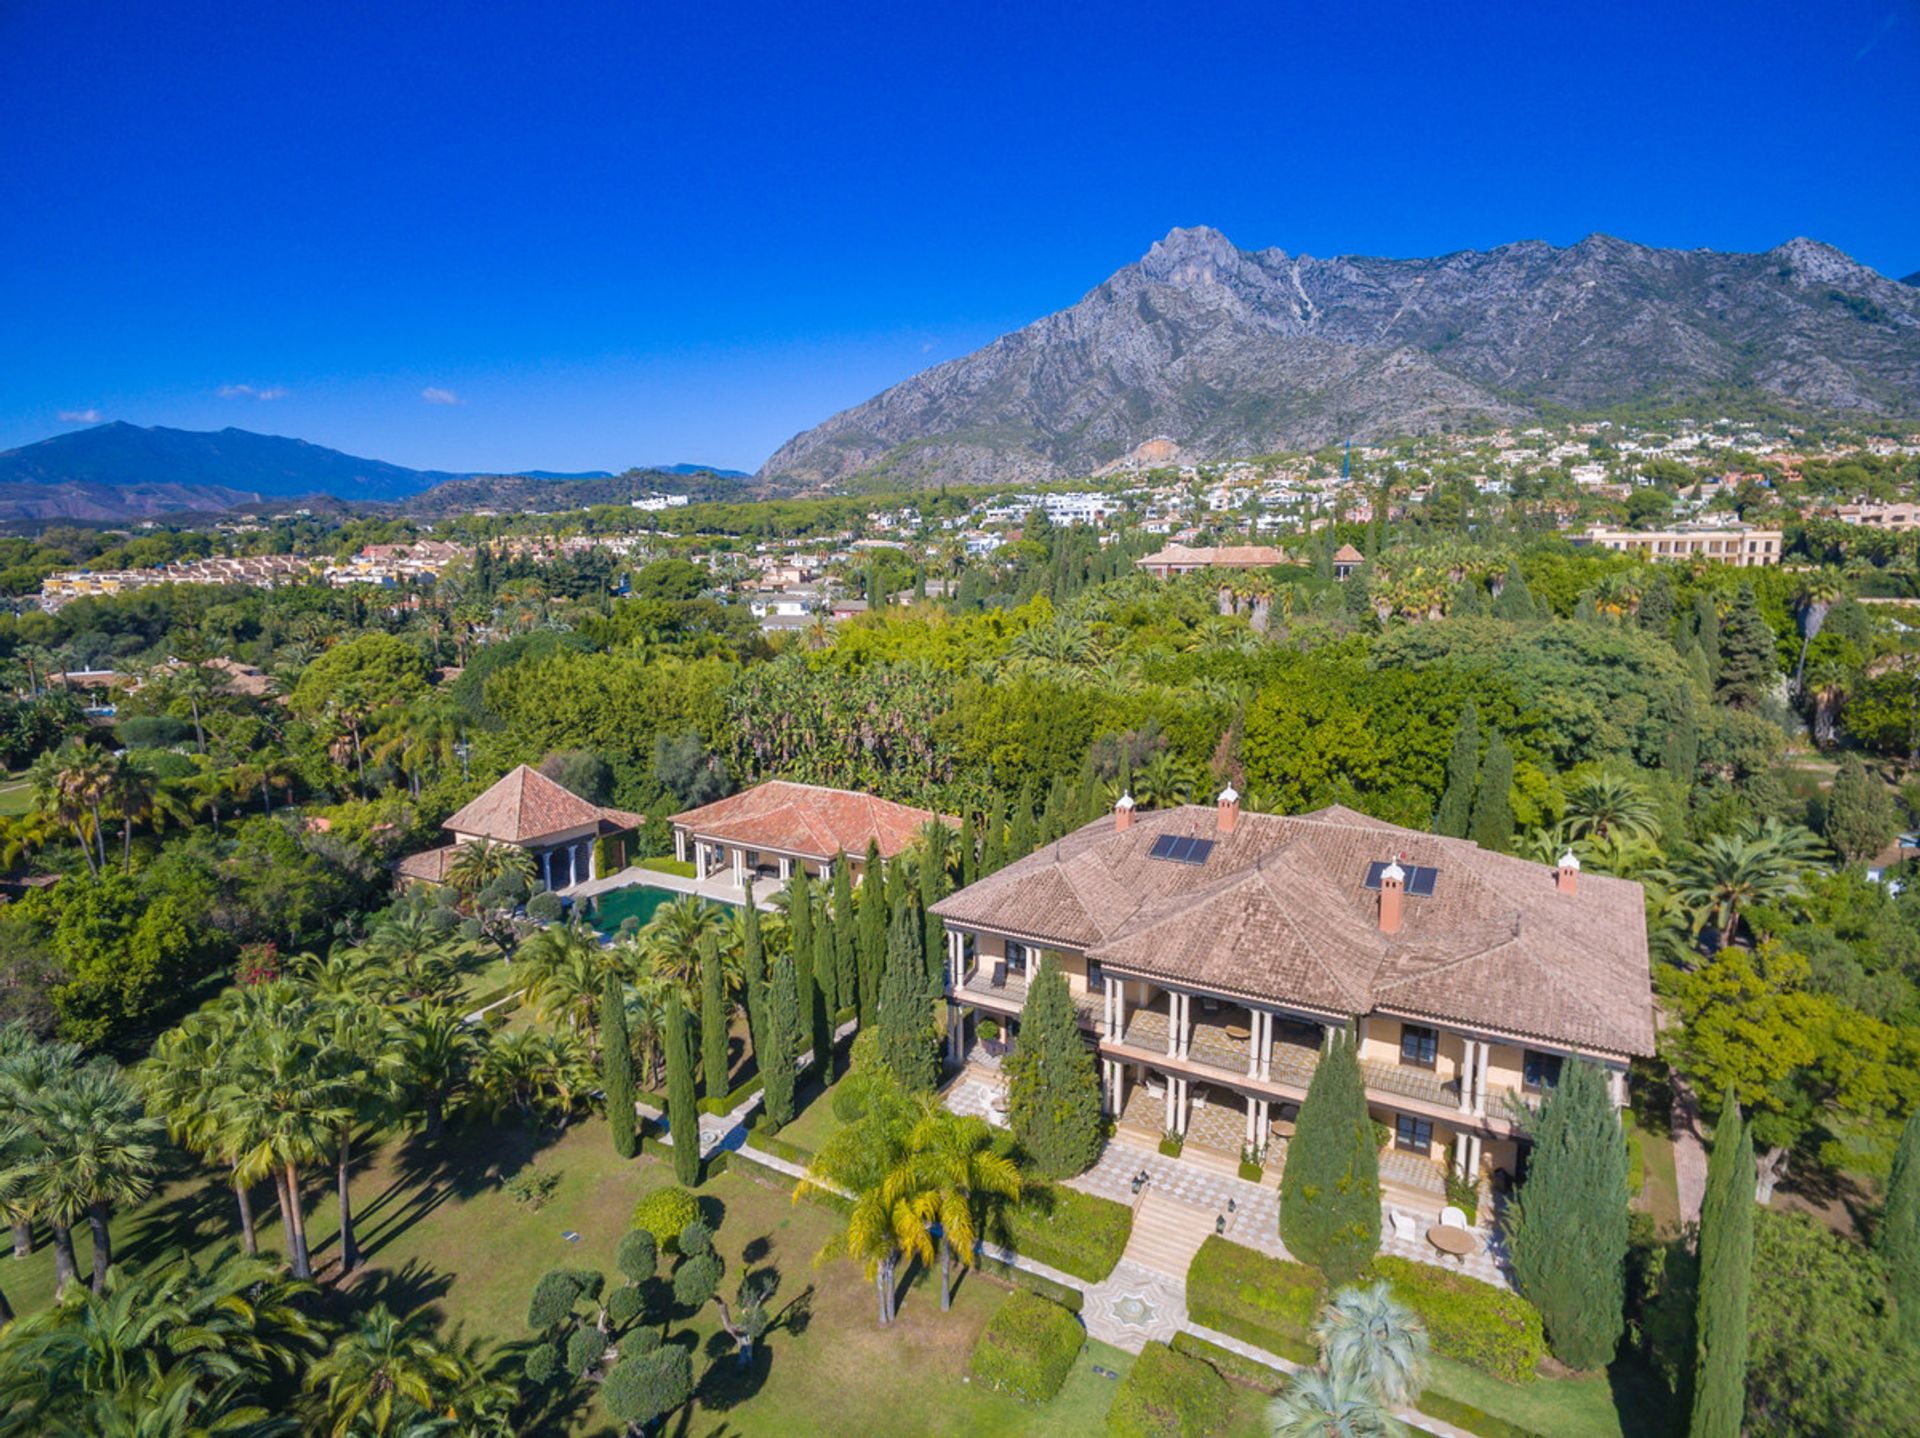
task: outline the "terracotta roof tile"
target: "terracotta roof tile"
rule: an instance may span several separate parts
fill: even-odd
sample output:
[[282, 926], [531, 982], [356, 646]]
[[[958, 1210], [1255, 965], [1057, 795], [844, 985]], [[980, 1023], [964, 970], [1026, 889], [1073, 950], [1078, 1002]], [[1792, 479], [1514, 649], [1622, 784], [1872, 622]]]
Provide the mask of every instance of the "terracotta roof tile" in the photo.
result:
[[877, 840], [882, 858], [891, 858], [912, 843], [921, 827], [937, 818], [953, 827], [957, 819], [847, 790], [775, 780], [673, 817], [670, 823], [702, 837], [756, 849], [774, 850], [826, 860], [841, 852], [856, 856], [865, 853], [870, 840]]
[[[1583, 874], [1576, 895], [1559, 893], [1551, 869], [1454, 840], [1390, 826], [1339, 806], [1300, 816], [1241, 814], [1232, 834], [1220, 834], [1211, 806], [1141, 813], [1125, 832], [1106, 816], [935, 905], [935, 912], [957, 924], [1013, 933], [1079, 950], [1115, 969], [1349, 1017], [1384, 1008], [1612, 1053], [1649, 1054], [1654, 1044], [1642, 892], [1635, 882]], [[1399, 933], [1379, 932], [1376, 894], [1364, 885], [1370, 863], [1391, 858], [1440, 871], [1431, 897], [1408, 896]], [[1201, 866], [1152, 859], [1148, 850], [1166, 833], [1213, 839], [1214, 848]]]
[[522, 764], [447, 819], [442, 827], [458, 834], [478, 835], [500, 842], [523, 844], [572, 829], [600, 825], [609, 814], [625, 820], [636, 817], [598, 807], [526, 765]]

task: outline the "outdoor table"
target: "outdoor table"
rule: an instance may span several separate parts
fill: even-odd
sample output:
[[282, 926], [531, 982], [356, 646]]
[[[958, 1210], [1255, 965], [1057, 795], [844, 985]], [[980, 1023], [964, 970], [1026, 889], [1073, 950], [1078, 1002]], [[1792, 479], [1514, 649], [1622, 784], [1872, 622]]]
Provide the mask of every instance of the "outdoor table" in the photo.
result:
[[1472, 1230], [1438, 1223], [1429, 1226], [1426, 1236], [1429, 1242], [1441, 1252], [1458, 1260], [1476, 1251], [1478, 1247], [1478, 1241]]
[[1235, 1024], [1224, 1025], [1224, 1032], [1230, 1038], [1237, 1040], [1251, 1039], [1251, 1028]]

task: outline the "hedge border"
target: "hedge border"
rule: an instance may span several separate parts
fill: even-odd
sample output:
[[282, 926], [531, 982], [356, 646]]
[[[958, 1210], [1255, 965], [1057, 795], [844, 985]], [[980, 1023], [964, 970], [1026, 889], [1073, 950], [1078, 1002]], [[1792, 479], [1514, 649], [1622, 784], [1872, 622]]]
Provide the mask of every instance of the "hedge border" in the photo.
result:
[[1483, 1411], [1463, 1402], [1429, 1390], [1419, 1395], [1414, 1404], [1417, 1410], [1430, 1417], [1450, 1423], [1486, 1438], [1548, 1438], [1548, 1436]]
[[968, 1362], [968, 1375], [982, 1386], [1029, 1404], [1049, 1403], [1063, 1387], [1086, 1344], [1087, 1333], [1074, 1311], [1031, 1291], [1012, 1294], [994, 1311], [978, 1338]]
[[982, 1254], [976, 1257], [975, 1266], [983, 1275], [1046, 1298], [1076, 1313], [1083, 1311], [1085, 1296], [1081, 1289], [1063, 1284]]
[[1289, 1383], [1289, 1375], [1284, 1371], [1235, 1352], [1185, 1330], [1180, 1330], [1173, 1336], [1170, 1345], [1176, 1352], [1205, 1362], [1229, 1382], [1271, 1396], [1280, 1392]]

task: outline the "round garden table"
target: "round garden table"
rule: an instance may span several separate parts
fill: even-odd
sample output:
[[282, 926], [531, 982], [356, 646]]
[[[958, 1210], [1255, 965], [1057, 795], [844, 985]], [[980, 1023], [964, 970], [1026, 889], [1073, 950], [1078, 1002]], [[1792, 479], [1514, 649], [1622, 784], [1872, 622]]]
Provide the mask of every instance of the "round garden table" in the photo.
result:
[[1427, 1240], [1444, 1254], [1460, 1260], [1478, 1249], [1479, 1243], [1472, 1230], [1439, 1223], [1429, 1226], [1426, 1234]]

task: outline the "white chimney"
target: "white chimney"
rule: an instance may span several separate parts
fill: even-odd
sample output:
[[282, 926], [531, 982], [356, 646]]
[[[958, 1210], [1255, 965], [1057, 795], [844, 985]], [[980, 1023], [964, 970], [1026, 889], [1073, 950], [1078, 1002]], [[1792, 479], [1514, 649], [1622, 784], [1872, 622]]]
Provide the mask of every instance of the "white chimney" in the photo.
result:
[[1114, 805], [1115, 831], [1120, 832], [1128, 830], [1133, 824], [1135, 804], [1129, 793], [1124, 793]]
[[1219, 834], [1228, 835], [1234, 832], [1240, 809], [1240, 796], [1230, 783], [1217, 797], [1217, 806], [1216, 829]]
[[1397, 933], [1401, 927], [1403, 916], [1405, 872], [1396, 860], [1390, 862], [1379, 876], [1379, 931], [1389, 935]]
[[1556, 874], [1556, 887], [1561, 894], [1571, 896], [1576, 895], [1578, 877], [1581, 866], [1577, 857], [1569, 848], [1559, 859]]

